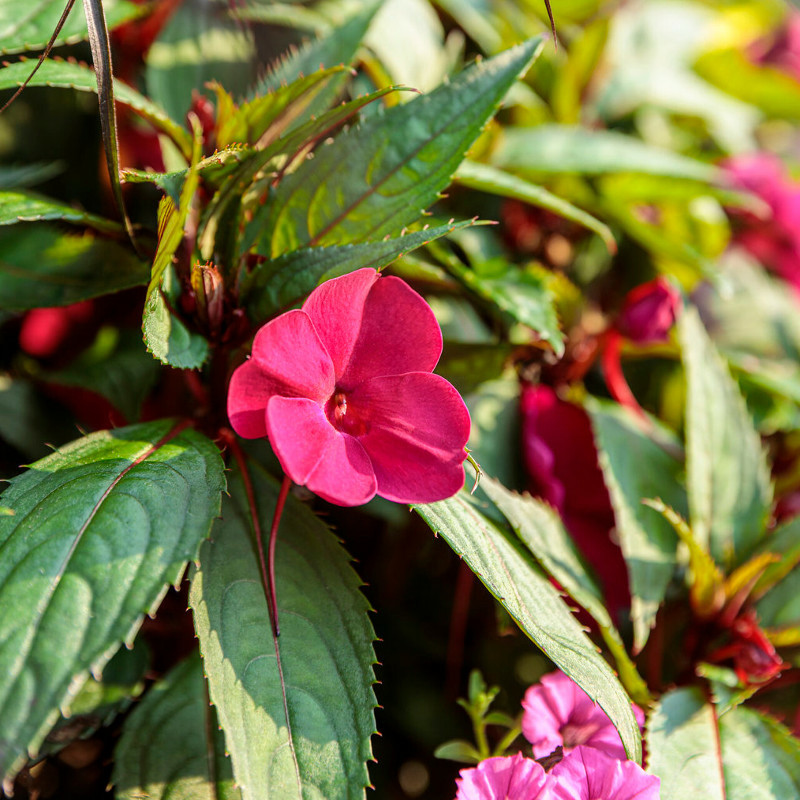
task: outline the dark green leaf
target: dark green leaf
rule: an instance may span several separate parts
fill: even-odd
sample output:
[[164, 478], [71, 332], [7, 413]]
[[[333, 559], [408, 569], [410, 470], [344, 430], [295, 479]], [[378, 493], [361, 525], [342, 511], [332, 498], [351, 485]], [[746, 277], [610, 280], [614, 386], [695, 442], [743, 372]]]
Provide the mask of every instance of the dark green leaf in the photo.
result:
[[638, 172], [708, 182], [712, 181], [719, 175], [716, 169], [702, 162], [646, 144], [640, 140], [614, 131], [595, 130], [574, 126], [549, 124], [526, 128], [506, 128], [500, 146], [493, 156], [495, 165], [517, 171], [544, 173], [578, 173], [586, 175], [595, 175], [612, 172]]
[[616, 242], [610, 229], [598, 219], [558, 196], [539, 186], [489, 165], [467, 160], [460, 165], [454, 178], [457, 182], [474, 190], [519, 200], [550, 211], [564, 218], [572, 221], [594, 232], [602, 238], [610, 252], [616, 252]]
[[458, 165], [517, 77], [529, 67], [541, 46], [541, 39], [535, 39], [463, 71], [449, 84], [374, 116], [360, 127], [347, 130], [281, 182], [269, 202], [264, 231], [272, 258], [302, 247], [354, 243], [382, 238], [417, 220], [450, 181]]
[[413, 506], [434, 532], [440, 534], [499, 601], [525, 632], [557, 666], [578, 683], [585, 692], [603, 708], [618, 729], [626, 749], [632, 758], [641, 760], [641, 744], [639, 730], [628, 699], [618, 680], [549, 580], [540, 572], [515, 536], [502, 529], [480, 513], [463, 491], [451, 499], [432, 504]]
[[[27, 0], [4, 0], [0, 6], [0, 54], [22, 52], [43, 49], [49, 40], [66, 4], [66, 0], [40, 0], [34, 4]], [[104, 0], [103, 3], [110, 28], [141, 15], [143, 11], [141, 6], [127, 0]], [[79, 11], [73, 11], [56, 40], [56, 45], [80, 41], [88, 38], [86, 22]]]
[[[504, 367], [510, 360], [514, 349], [512, 345], [506, 342], [494, 343], [466, 343], [445, 341], [441, 358], [435, 370], [450, 382], [463, 394], [474, 392], [480, 385], [502, 373]], [[502, 442], [496, 443], [502, 446]]]
[[257, 321], [262, 321], [278, 311], [286, 308], [301, 299], [323, 281], [366, 267], [380, 269], [409, 252], [456, 230], [474, 225], [472, 220], [410, 233], [390, 239], [366, 242], [359, 244], [299, 249], [259, 265], [242, 282], [242, 295], [250, 316]]
[[50, 179], [64, 170], [64, 162], [44, 162], [44, 161], [13, 166], [0, 166], [0, 190], [17, 189], [37, 184]]
[[[233, 763], [235, 777], [245, 800], [364, 797], [374, 720], [372, 628], [367, 615], [368, 607], [346, 554], [322, 521], [290, 495], [282, 517], [276, 552], [276, 581], [281, 635], [273, 639], [245, 493], [237, 475], [212, 540], [201, 549], [199, 567], [193, 579], [190, 598], [209, 682], [211, 700], [216, 705]], [[268, 529], [279, 487], [255, 466], [251, 471], [262, 529]]]
[[[114, 83], [114, 97], [116, 102], [128, 106], [172, 138], [187, 157], [191, 151], [191, 142], [188, 133], [166, 115], [165, 111], [135, 90], [117, 79]], [[97, 93], [97, 82], [94, 71], [89, 67], [83, 64], [52, 59], [46, 59], [29, 84], [30, 87], [45, 86], [78, 90], [84, 92]], [[33, 62], [22, 61], [0, 68], [0, 89], [16, 88], [24, 82], [31, 70]]]
[[0, 603], [4, 610], [0, 623], [0, 672], [5, 676], [0, 687], [0, 771], [7, 779], [23, 765], [27, 752], [35, 753], [61, 708], [66, 708], [90, 671], [97, 673], [123, 642], [131, 642], [145, 613], [154, 612], [168, 584], [177, 582], [220, 510], [220, 493], [225, 485], [222, 460], [216, 447], [200, 434], [167, 420], [89, 435], [66, 446], [12, 480], [0, 503], [13, 509], [14, 515], [0, 518]]
[[599, 461], [614, 509], [617, 533], [628, 570], [632, 599], [631, 613], [634, 629], [634, 646], [637, 653], [644, 646], [675, 569], [678, 537], [666, 519], [642, 503], [643, 499], [658, 497], [680, 513], [685, 513], [686, 493], [677, 480], [684, 466], [664, 449], [665, 444], [680, 453], [680, 445], [670, 433], [648, 417], [649, 432], [622, 407], [617, 404], [595, 401], [588, 406], [598, 449]]
[[57, 220], [87, 226], [102, 232], [118, 233], [123, 229], [117, 222], [73, 208], [63, 203], [30, 192], [18, 191], [2, 191], [0, 195], [0, 225], [8, 225], [20, 222], [53, 221]]
[[686, 431], [687, 447], [687, 485], [692, 531], [701, 545], [707, 547], [717, 562], [726, 569], [740, 564], [764, 535], [764, 527], [773, 496], [765, 454], [738, 388], [710, 340], [695, 308], [686, 308], [679, 321], [679, 332], [687, 381]]
[[456, 740], [440, 745], [434, 752], [434, 757], [436, 758], [469, 764], [478, 764], [481, 760], [481, 756], [474, 746], [467, 741]]
[[172, 14], [147, 52], [145, 76], [148, 96], [153, 98], [174, 120], [182, 120], [191, 107], [193, 90], [211, 96], [211, 92], [204, 87], [207, 82], [216, 80], [237, 97], [244, 93], [254, 77], [255, 49], [253, 38], [248, 29], [228, 17], [226, 4], [215, 0], [183, 0]]
[[139, 332], [106, 327], [100, 330], [94, 344], [67, 367], [57, 372], [44, 375], [45, 380], [59, 384], [82, 387], [98, 393], [107, 399], [132, 423], [138, 419], [141, 405], [155, 384], [161, 368], [146, 351]]
[[80, 235], [69, 234], [45, 224], [20, 224], [0, 230], [0, 308], [15, 310], [65, 305], [147, 283], [147, 267], [135, 257], [129, 249], [113, 241], [101, 238], [88, 231]]
[[214, 708], [209, 705], [201, 658], [195, 653], [182, 662], [151, 688], [144, 700], [126, 720], [122, 736], [116, 750], [116, 759], [112, 778], [118, 800], [164, 800], [177, 797], [183, 800], [239, 800], [241, 794], [234, 784], [230, 759], [226, 754], [224, 736], [219, 728]]
[[719, 757], [717, 722], [714, 710], [697, 687], [671, 690], [661, 697], [648, 720], [646, 740], [649, 755], [648, 770], [661, 778], [660, 800], [685, 800], [689, 798], [702, 798], [706, 800], [727, 800]]

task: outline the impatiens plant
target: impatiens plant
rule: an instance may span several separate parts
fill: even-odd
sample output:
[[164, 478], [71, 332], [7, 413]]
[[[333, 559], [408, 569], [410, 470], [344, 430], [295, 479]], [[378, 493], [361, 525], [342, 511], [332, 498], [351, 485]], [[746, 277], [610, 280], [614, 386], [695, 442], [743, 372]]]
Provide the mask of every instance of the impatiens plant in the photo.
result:
[[553, 42], [546, 3], [448, 0], [270, 2], [87, 0], [0, 1], [0, 372], [0, 777], [5, 797], [274, 800], [433, 799], [486, 800], [780, 800], [800, 796], [798, 681], [800, 642], [800, 348], [798, 212], [800, 84], [796, 67], [797, 12], [775, 1], [559, 0]]

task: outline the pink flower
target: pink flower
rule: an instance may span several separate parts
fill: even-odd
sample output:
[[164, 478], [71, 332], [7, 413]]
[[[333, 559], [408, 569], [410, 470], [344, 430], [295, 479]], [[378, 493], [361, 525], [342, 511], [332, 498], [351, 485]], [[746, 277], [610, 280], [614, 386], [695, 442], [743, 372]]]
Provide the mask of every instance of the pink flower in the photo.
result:
[[[582, 745], [598, 749], [616, 758], [625, 759], [626, 755], [618, 732], [606, 714], [575, 682], [561, 671], [544, 675], [539, 684], [529, 687], [523, 699], [522, 731], [532, 746], [533, 754], [537, 757], [547, 756], [560, 746], [567, 752]], [[644, 725], [644, 716], [641, 710], [633, 705], [640, 727]]]
[[606, 601], [612, 616], [630, 605], [627, 569], [619, 546], [612, 541], [610, 533], [616, 522], [599, 464], [590, 422], [587, 414], [582, 408], [561, 399], [551, 387], [543, 385], [523, 386], [521, 401], [523, 460], [529, 476], [529, 487], [531, 494], [546, 501], [559, 512], [567, 529], [582, 552], [597, 572], [603, 586]]
[[800, 187], [789, 179], [781, 161], [774, 156], [763, 152], [731, 158], [724, 165], [735, 187], [749, 191], [761, 198], [770, 209], [771, 218], [766, 220], [741, 212], [731, 212], [738, 227], [734, 234], [733, 240], [748, 251], [766, 267], [800, 290]]
[[470, 432], [470, 416], [457, 390], [444, 379], [431, 373], [442, 352], [442, 335], [432, 311], [419, 294], [397, 277], [382, 277], [373, 269], [363, 269], [327, 282], [315, 289], [300, 310], [291, 310], [263, 326], [255, 336], [251, 359], [235, 370], [229, 386], [228, 413], [233, 429], [246, 439], [267, 436], [287, 476], [330, 502], [345, 506], [364, 504], [376, 494], [399, 503], [432, 502], [454, 495], [463, 485], [464, 448]]
[[667, 341], [670, 330], [675, 322], [680, 297], [676, 289], [662, 276], [632, 289], [627, 295], [617, 321], [617, 329], [623, 336], [637, 344], [646, 345]]
[[490, 758], [483, 761], [475, 768], [462, 769], [457, 784], [458, 788], [456, 800], [552, 800], [552, 782], [540, 764], [517, 753], [515, 756]]
[[772, 43], [765, 47], [768, 43], [764, 40], [760, 40], [752, 49], [754, 60], [759, 63], [777, 67], [791, 76], [796, 80], [800, 82], [800, 14], [790, 13], [784, 27], [780, 30]]
[[660, 800], [660, 778], [647, 774], [639, 765], [632, 761], [620, 760], [592, 747], [578, 747], [555, 766], [549, 776], [554, 779], [553, 796], [554, 800]]

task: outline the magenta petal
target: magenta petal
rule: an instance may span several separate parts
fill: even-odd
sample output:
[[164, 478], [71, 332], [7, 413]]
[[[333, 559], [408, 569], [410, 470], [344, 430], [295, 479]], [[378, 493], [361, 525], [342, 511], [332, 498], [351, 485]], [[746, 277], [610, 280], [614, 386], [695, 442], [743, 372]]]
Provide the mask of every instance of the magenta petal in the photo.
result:
[[470, 433], [470, 418], [464, 402], [454, 387], [438, 375], [415, 372], [406, 374], [375, 378], [364, 383], [348, 395], [349, 408], [366, 430], [358, 438], [371, 459], [378, 484], [378, 495], [402, 503], [432, 502], [450, 497], [460, 489], [464, 482], [463, 463], [465, 456], [464, 448]]
[[306, 482], [306, 486], [317, 495], [334, 504], [344, 506], [362, 505], [373, 498], [377, 488], [375, 476], [370, 459], [358, 440], [349, 435], [337, 433], [336, 438], [332, 440]]
[[660, 779], [645, 772], [639, 765], [632, 761], [620, 760], [592, 747], [583, 746], [577, 748], [556, 765], [550, 774], [555, 781], [554, 788], [555, 797], [559, 800], [594, 800], [598, 798], [605, 800], [660, 800]]
[[264, 374], [282, 387], [274, 393], [286, 396], [305, 397], [322, 402], [330, 396], [335, 386], [334, 368], [330, 357], [309, 316], [300, 310], [292, 310], [264, 325], [256, 335], [253, 343], [252, 358]]
[[376, 270], [365, 268], [321, 284], [308, 297], [302, 308], [312, 321], [331, 358], [337, 378], [342, 375], [349, 361], [361, 328], [366, 298], [379, 276]]
[[269, 439], [285, 473], [297, 484], [306, 486], [310, 475], [336, 438], [341, 438], [341, 434], [334, 429], [326, 417], [322, 408], [314, 401], [304, 398], [273, 396], [268, 402], [265, 416]]
[[228, 416], [232, 427], [237, 434], [245, 438], [258, 438], [266, 435], [265, 406], [278, 387], [252, 359], [243, 364], [234, 371], [229, 386], [227, 408]]
[[547, 800], [551, 797], [547, 773], [536, 761], [524, 757], [519, 753], [514, 756], [489, 758], [483, 761], [475, 768], [461, 770], [457, 784], [458, 788], [456, 800]]
[[371, 378], [389, 375], [398, 375], [410, 372], [431, 372], [436, 365], [442, 352], [442, 337], [440, 327], [431, 309], [422, 297], [398, 277], [383, 277], [374, 284], [365, 301], [360, 331], [352, 351], [349, 363], [339, 379], [343, 388], [353, 388], [362, 382]]

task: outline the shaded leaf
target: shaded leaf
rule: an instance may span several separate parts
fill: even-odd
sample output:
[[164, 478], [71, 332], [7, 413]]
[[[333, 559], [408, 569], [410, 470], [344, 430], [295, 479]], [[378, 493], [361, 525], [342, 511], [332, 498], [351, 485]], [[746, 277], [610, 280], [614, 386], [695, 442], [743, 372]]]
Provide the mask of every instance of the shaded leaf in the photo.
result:
[[220, 492], [225, 486], [222, 461], [216, 447], [202, 435], [166, 420], [144, 425], [96, 433], [73, 442], [12, 479], [0, 502], [14, 510], [14, 516], [0, 517], [0, 603], [5, 611], [0, 622], [0, 671], [5, 676], [0, 689], [0, 772], [8, 779], [22, 766], [28, 752], [35, 753], [61, 708], [66, 708], [91, 670], [97, 674], [123, 642], [131, 642], [145, 613], [154, 612], [168, 584], [177, 582], [220, 510]]
[[641, 760], [641, 744], [639, 730], [628, 698], [610, 668], [545, 575], [541, 573], [516, 538], [479, 513], [463, 491], [454, 497], [437, 503], [413, 506], [433, 531], [440, 534], [478, 577], [540, 649], [602, 707], [619, 731], [627, 752], [636, 760]]
[[0, 225], [15, 224], [19, 222], [53, 221], [57, 220], [87, 226], [99, 231], [117, 233], [123, 229], [117, 222], [74, 208], [66, 204], [30, 192], [16, 191], [2, 191], [0, 195]]
[[198, 653], [193, 653], [153, 686], [143, 701], [127, 719], [118, 745], [112, 781], [115, 785], [117, 800], [165, 800], [176, 797], [186, 800], [237, 800], [242, 796], [234, 785], [230, 758], [226, 755], [224, 736], [218, 725], [214, 709], [208, 701], [202, 663]]
[[[274, 640], [252, 533], [252, 524], [240, 476], [236, 476], [212, 541], [203, 546], [189, 596], [208, 677], [211, 700], [217, 708], [234, 768], [235, 777], [245, 800], [364, 797], [368, 779], [366, 763], [372, 756], [370, 738], [374, 730], [373, 631], [367, 615], [368, 607], [348, 557], [329, 530], [312, 512], [289, 496], [281, 522], [276, 551], [276, 581], [281, 635]], [[268, 529], [279, 487], [255, 466], [251, 471], [262, 529]]]
[[636, 652], [641, 651], [655, 622], [655, 618], [675, 569], [678, 538], [670, 523], [641, 502], [646, 498], [658, 497], [671, 507], [683, 510], [686, 504], [686, 493], [677, 480], [684, 466], [659, 444], [656, 437], [680, 450], [680, 446], [671, 434], [648, 417], [649, 436], [627, 410], [617, 404], [595, 401], [586, 406], [591, 418], [598, 450], [598, 457], [614, 510], [617, 533], [628, 571], [632, 598], [631, 614], [634, 628], [634, 647]]
[[242, 281], [242, 294], [250, 316], [256, 321], [262, 321], [278, 311], [284, 309], [301, 299], [322, 282], [364, 267], [381, 269], [407, 253], [453, 231], [474, 225], [475, 221], [466, 221], [406, 234], [395, 238], [366, 242], [359, 244], [299, 249], [259, 265]]
[[575, 126], [546, 124], [528, 128], [512, 127], [505, 129], [500, 145], [493, 155], [493, 161], [497, 166], [523, 172], [554, 173], [577, 173], [585, 175], [595, 175], [613, 172], [637, 172], [709, 182], [717, 177], [719, 171], [705, 163], [680, 155], [672, 151], [651, 146], [638, 139], [614, 131], [596, 130]]
[[13, 166], [9, 165], [0, 166], [0, 190], [20, 189], [20, 188], [38, 184], [50, 179], [64, 170], [64, 163], [59, 161], [52, 161], [48, 162], [42, 161]]
[[474, 190], [519, 200], [550, 211], [564, 218], [572, 221], [594, 232], [602, 238], [610, 252], [616, 252], [616, 242], [609, 227], [593, 216], [540, 186], [486, 164], [465, 160], [459, 167], [454, 178], [457, 182]]
[[[119, 80], [114, 80], [114, 100], [131, 108], [156, 127], [169, 135], [187, 157], [191, 151], [191, 141], [186, 131], [169, 117], [164, 110], [134, 89]], [[83, 64], [53, 59], [46, 59], [29, 84], [29, 87], [45, 86], [97, 93], [97, 82], [94, 70]], [[21, 61], [0, 68], [0, 89], [16, 88], [24, 82], [31, 70], [33, 61]]]
[[382, 238], [415, 221], [446, 186], [469, 148], [518, 76], [529, 67], [542, 45], [540, 37], [463, 71], [451, 83], [372, 117], [360, 127], [349, 129], [281, 181], [267, 207], [264, 232], [270, 245], [267, 254], [273, 258], [301, 247], [351, 243]]
[[0, 308], [14, 310], [65, 305], [147, 283], [147, 266], [136, 258], [129, 249], [113, 241], [101, 238], [88, 231], [80, 235], [65, 233], [50, 225], [36, 224], [20, 224], [0, 230]]
[[711, 342], [696, 310], [688, 307], [679, 318], [678, 326], [687, 382], [686, 428], [687, 452], [687, 481], [691, 528], [701, 545], [707, 546], [716, 561], [726, 569], [738, 565], [764, 536], [764, 528], [772, 497], [772, 492], [765, 454], [738, 388]]
[[[22, 52], [43, 49], [49, 40], [65, 6], [66, 0], [40, 0], [34, 4], [27, 0], [4, 0], [0, 6], [0, 54]], [[141, 7], [127, 0], [104, 0], [103, 3], [110, 28], [141, 15], [143, 11]], [[71, 43], [87, 39], [88, 35], [85, 20], [78, 11], [73, 10], [56, 40], [55, 45]]]
[[153, 98], [173, 119], [182, 120], [191, 107], [193, 90], [212, 97], [211, 91], [204, 86], [209, 81], [217, 81], [238, 97], [244, 93], [254, 78], [255, 47], [252, 35], [247, 28], [228, 17], [226, 4], [212, 0], [184, 0], [178, 6], [161, 29], [145, 56], [145, 79], [148, 96]]

